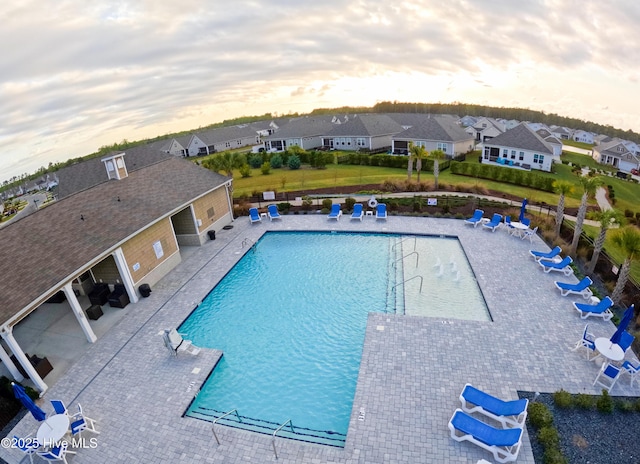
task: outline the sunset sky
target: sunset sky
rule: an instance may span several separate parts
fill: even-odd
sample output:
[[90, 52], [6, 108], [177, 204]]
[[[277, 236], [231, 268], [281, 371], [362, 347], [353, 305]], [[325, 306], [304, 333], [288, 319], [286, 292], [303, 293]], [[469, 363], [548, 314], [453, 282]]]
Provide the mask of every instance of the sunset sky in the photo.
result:
[[307, 112], [319, 107], [370, 106], [380, 101], [459, 102], [530, 108], [640, 131], [640, 3], [635, 0], [586, 1], [554, 0], [523, 1], [497, 0], [403, 1], [353, 0], [267, 0], [97, 1], [61, 0], [54, 1], [6, 0], [0, 4], [2, 56], [0, 82], [0, 181], [73, 157], [87, 155], [102, 146], [127, 139], [131, 141], [203, 126], [236, 116], [272, 113]]

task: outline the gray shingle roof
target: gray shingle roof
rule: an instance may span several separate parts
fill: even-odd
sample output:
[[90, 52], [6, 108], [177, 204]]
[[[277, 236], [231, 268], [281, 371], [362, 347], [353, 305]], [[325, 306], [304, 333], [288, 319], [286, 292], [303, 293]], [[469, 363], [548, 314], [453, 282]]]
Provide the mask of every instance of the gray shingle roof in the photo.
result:
[[198, 132], [195, 134], [204, 142], [208, 145], [212, 145], [218, 143], [222, 143], [250, 137], [257, 137], [257, 132], [256, 128], [249, 125], [237, 125], [235, 126], [230, 126], [215, 128], [206, 131]]
[[[102, 161], [103, 156], [99, 156], [61, 169], [56, 172], [59, 181], [56, 193], [59, 199], [66, 197], [72, 194], [92, 187], [100, 183], [108, 181], [106, 169]], [[125, 162], [128, 172], [131, 173], [137, 170], [172, 157], [174, 156], [148, 145], [143, 145], [136, 147], [130, 148], [125, 151]]]
[[553, 155], [553, 148], [536, 133], [528, 127], [526, 123], [522, 123], [517, 126], [489, 140], [485, 145], [498, 146], [527, 150], [536, 152], [540, 154], [548, 154]]
[[388, 135], [392, 135], [400, 132], [403, 130], [402, 126], [385, 114], [358, 114], [350, 117], [348, 121], [336, 125], [328, 132], [322, 135], [333, 137], [338, 136], [365, 137], [371, 137]]
[[[224, 184], [228, 178], [195, 165], [189, 161], [170, 156], [163, 160], [142, 168], [131, 170], [127, 178], [100, 183], [96, 186], [69, 196], [0, 229], [0, 241], [3, 245], [3, 258], [0, 262], [0, 274], [3, 280], [0, 295], [0, 323], [4, 322], [54, 287], [58, 286], [89, 262], [102, 256], [122, 241], [159, 219], [180, 209], [196, 198]], [[106, 169], [100, 164], [99, 169], [106, 173]]]
[[466, 140], [474, 140], [473, 136], [466, 132], [463, 128], [459, 126], [454, 118], [445, 116], [431, 116], [417, 121], [417, 124], [398, 134], [393, 137], [394, 140], [427, 140], [447, 142], [458, 142]]
[[331, 117], [323, 116], [314, 116], [312, 117], [304, 117], [292, 119], [279, 130], [275, 133], [266, 138], [266, 140], [281, 140], [287, 138], [294, 138], [320, 136], [324, 135], [330, 131], [334, 125], [330, 122]]

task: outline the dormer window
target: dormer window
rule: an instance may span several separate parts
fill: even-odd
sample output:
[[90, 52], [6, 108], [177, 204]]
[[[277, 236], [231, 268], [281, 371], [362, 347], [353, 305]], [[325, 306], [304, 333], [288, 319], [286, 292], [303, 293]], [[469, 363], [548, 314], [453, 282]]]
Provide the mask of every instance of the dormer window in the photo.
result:
[[105, 165], [107, 173], [109, 179], [114, 179], [119, 180], [127, 177], [128, 174], [124, 160], [125, 152], [120, 153], [109, 157], [104, 158], [101, 160]]

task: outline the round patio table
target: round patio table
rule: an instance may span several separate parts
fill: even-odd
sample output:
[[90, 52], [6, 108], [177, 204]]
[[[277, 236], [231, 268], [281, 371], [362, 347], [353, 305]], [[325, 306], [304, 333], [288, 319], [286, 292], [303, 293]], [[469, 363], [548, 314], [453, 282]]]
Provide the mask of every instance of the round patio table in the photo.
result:
[[597, 351], [603, 356], [609, 360], [618, 362], [624, 359], [624, 352], [618, 344], [612, 343], [610, 339], [605, 337], [601, 337], [595, 339], [594, 343]]
[[46, 419], [40, 426], [36, 435], [39, 445], [46, 447], [51, 447], [63, 437], [68, 430], [70, 422], [69, 417], [65, 414], [56, 414]]

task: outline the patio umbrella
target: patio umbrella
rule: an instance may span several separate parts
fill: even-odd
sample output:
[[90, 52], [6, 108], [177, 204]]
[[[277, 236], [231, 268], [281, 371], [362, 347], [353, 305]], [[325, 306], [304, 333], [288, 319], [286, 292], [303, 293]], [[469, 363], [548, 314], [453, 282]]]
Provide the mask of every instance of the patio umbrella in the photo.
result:
[[15, 398], [16, 397], [30, 412], [37, 421], [41, 421], [45, 420], [46, 416], [45, 412], [37, 405], [34, 402], [28, 395], [22, 386], [13, 382], [11, 383]]
[[522, 221], [525, 216], [526, 211], [526, 207], [527, 203], [528, 203], [527, 198], [524, 198], [522, 202], [519, 218], [519, 222], [523, 222]]
[[619, 324], [617, 329], [610, 339], [612, 343], [619, 343], [622, 333], [625, 331], [634, 315], [634, 304], [628, 307], [624, 314], [622, 319]]

